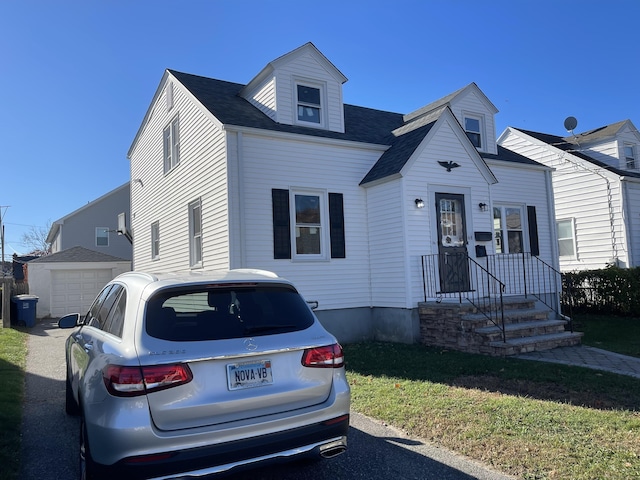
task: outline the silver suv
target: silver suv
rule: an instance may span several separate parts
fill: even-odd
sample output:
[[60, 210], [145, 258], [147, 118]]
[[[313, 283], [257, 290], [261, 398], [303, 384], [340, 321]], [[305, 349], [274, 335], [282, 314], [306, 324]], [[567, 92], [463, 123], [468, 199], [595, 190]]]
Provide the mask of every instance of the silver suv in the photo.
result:
[[342, 348], [324, 328], [291, 283], [267, 271], [233, 270], [219, 273], [155, 274], [132, 272], [118, 276], [102, 290], [86, 315], [72, 314], [59, 319], [60, 328], [75, 328], [66, 342], [66, 411], [81, 416], [80, 461], [82, 478], [181, 478], [198, 477], [262, 463], [302, 456], [332, 457], [346, 450], [349, 421], [350, 391], [346, 380]]

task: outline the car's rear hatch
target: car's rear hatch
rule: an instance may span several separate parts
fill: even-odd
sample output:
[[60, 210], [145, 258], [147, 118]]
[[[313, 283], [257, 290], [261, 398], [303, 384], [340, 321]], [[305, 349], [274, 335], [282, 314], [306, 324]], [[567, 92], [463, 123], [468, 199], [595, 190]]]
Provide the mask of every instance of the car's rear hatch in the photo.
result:
[[141, 365], [186, 365], [193, 378], [185, 383], [147, 394], [153, 423], [161, 430], [176, 430], [236, 422], [305, 408], [325, 402], [331, 393], [334, 369], [303, 366], [303, 356], [312, 348], [332, 345], [336, 340], [320, 325], [297, 292], [288, 286], [236, 285], [232, 287], [210, 287], [206, 290], [165, 292], [151, 300], [147, 309], [145, 330], [140, 339], [139, 354]]

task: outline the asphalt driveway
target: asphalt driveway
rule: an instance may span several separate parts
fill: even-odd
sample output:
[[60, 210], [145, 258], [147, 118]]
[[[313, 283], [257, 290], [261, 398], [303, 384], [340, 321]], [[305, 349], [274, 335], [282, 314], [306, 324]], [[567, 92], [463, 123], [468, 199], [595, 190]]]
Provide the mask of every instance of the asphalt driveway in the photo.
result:
[[[486, 480], [507, 480], [512, 478], [493, 471], [485, 466], [419, 440], [410, 438], [396, 430], [354, 413], [349, 434], [349, 451], [333, 460], [310, 464], [296, 463], [257, 469], [225, 477], [237, 480], [336, 480], [342, 479], [463, 480], [477, 479]], [[23, 408], [22, 469], [20, 478], [44, 480], [72, 480], [78, 478], [78, 441], [79, 419], [65, 415], [64, 409], [65, 387], [64, 342], [70, 331], [58, 329], [56, 320], [42, 320], [29, 330], [25, 403]]]

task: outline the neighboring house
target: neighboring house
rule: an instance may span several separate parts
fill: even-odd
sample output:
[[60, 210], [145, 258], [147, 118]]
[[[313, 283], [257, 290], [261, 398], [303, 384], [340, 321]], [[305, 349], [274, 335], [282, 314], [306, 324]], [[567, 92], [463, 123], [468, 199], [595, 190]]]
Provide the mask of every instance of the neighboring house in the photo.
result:
[[498, 139], [499, 145], [553, 168], [553, 181], [560, 265], [562, 271], [598, 269], [611, 265], [626, 267], [640, 266], [640, 135], [629, 119], [617, 123], [579, 134], [564, 137], [508, 127]]
[[121, 273], [131, 270], [131, 261], [80, 247], [73, 247], [63, 251], [40, 257], [28, 263], [29, 285], [29, 293], [38, 297], [38, 301], [36, 305], [36, 314], [38, 318], [47, 317], [60, 317], [69, 313], [86, 313], [95, 298], [105, 284]]
[[132, 244], [124, 235], [117, 235], [118, 215], [124, 213], [128, 218], [130, 210], [130, 184], [128, 182], [105, 194], [53, 223], [46, 239], [51, 245], [51, 252], [56, 253], [72, 247], [79, 246], [105, 254], [120, 258], [132, 260]]
[[[343, 104], [342, 86], [348, 79], [310, 43], [271, 62], [246, 85], [166, 70], [129, 151], [131, 166], [131, 208], [134, 270], [154, 271], [203, 270], [234, 268], [268, 269], [294, 281], [308, 301], [318, 301], [317, 316], [342, 341], [374, 339], [415, 343], [420, 338], [418, 303], [474, 290], [476, 280], [468, 275], [468, 263], [495, 264], [515, 253], [525, 252], [557, 268], [557, 252], [551, 184], [551, 169], [496, 145], [494, 117], [498, 110], [474, 83], [407, 115]], [[449, 260], [462, 251], [465, 265], [454, 265]], [[505, 280], [514, 294], [522, 279]], [[434, 283], [425, 279], [434, 273]]]

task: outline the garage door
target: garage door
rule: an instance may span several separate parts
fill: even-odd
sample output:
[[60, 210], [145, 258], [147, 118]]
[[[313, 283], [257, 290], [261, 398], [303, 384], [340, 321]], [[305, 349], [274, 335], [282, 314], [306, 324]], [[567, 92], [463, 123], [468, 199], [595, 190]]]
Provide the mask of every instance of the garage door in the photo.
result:
[[54, 317], [60, 317], [69, 313], [86, 313], [94, 299], [107, 282], [108, 283], [112, 278], [112, 269], [93, 269], [91, 270], [52, 270], [52, 280], [51, 315]]

